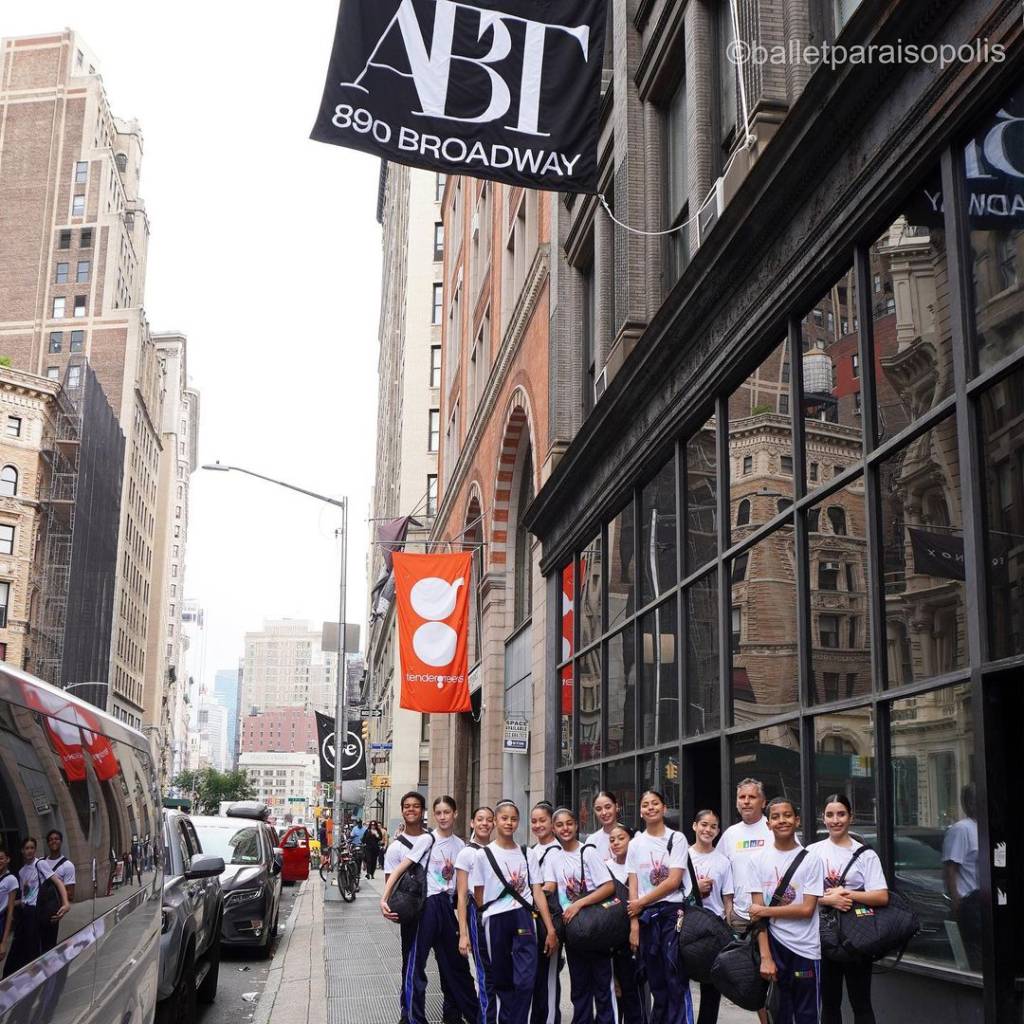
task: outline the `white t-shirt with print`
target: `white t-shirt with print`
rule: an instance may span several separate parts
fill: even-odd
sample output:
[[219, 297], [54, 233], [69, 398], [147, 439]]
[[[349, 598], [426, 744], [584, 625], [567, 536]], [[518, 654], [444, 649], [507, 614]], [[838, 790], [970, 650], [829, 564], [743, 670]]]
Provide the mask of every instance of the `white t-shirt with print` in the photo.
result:
[[951, 862], [958, 865], [957, 892], [961, 898], [979, 889], [977, 868], [979, 843], [977, 821], [971, 818], [963, 818], [953, 824], [947, 831], [943, 839], [942, 858], [943, 862]]
[[607, 860], [611, 855], [609, 843], [609, 833], [602, 828], [600, 828], [584, 840], [581, 838], [581, 842], [594, 846], [602, 860]]
[[767, 847], [774, 846], [774, 837], [767, 825], [767, 820], [763, 816], [758, 822], [749, 825], [741, 821], [729, 827], [722, 835], [715, 849], [729, 859], [733, 863], [734, 909], [739, 918], [749, 919], [748, 910], [750, 903], [749, 887], [746, 883], [745, 872], [748, 857]]
[[[753, 855], [746, 865], [747, 880], [762, 894], [765, 905], [770, 903], [781, 880], [794, 858], [799, 854], [801, 847], [797, 846], [793, 850], [779, 851], [773, 844]], [[806, 919], [769, 918], [769, 929], [774, 938], [792, 952], [812, 960], [819, 960], [821, 955], [818, 910], [817, 905], [812, 916]], [[795, 872], [778, 904], [784, 906], [802, 902], [806, 895], [822, 896], [824, 891], [824, 874], [822, 862], [815, 853], [809, 851]]]
[[39, 863], [44, 863], [52, 869], [54, 874], [67, 886], [76, 884], [76, 873], [74, 864], [69, 860], [65, 858], [63, 863], [59, 868], [55, 866], [62, 858], [60, 856], [53, 858], [41, 859]]
[[446, 892], [455, 892], [455, 861], [458, 855], [465, 847], [465, 843], [460, 837], [453, 835], [443, 838], [436, 834], [426, 834], [415, 839], [413, 849], [409, 850], [405, 859], [422, 864], [426, 870], [427, 888], [427, 897]]
[[469, 841], [465, 845], [459, 852], [455, 860], [455, 865], [456, 871], [460, 870], [465, 872], [471, 877], [477, 855], [481, 847], [474, 841]]
[[[838, 887], [844, 870], [856, 851], [862, 846], [854, 841], [848, 847], [833, 843], [829, 838], [809, 845], [807, 849], [818, 856], [823, 866], [825, 890]], [[888, 890], [888, 885], [878, 855], [871, 848], [865, 848], [851, 867], [843, 884], [848, 889], [858, 891]]]
[[561, 849], [554, 851], [546, 858], [543, 873], [543, 883], [556, 883], [559, 901], [563, 909], [582, 896], [593, 891], [612, 880], [610, 871], [594, 847], [587, 844], [571, 852]]
[[[11, 892], [17, 893], [20, 887], [18, 877], [8, 870], [0, 880], [0, 924], [3, 924], [4, 916], [8, 908], [8, 899]], [[2, 938], [2, 931], [0, 931], [0, 938]]]
[[[637, 875], [638, 897], [642, 897], [666, 880], [671, 869], [679, 868], [683, 870], [684, 891], [677, 890], [661, 897], [662, 902], [682, 902], [684, 895], [690, 892], [691, 884], [687, 867], [687, 840], [681, 833], [666, 829], [662, 836], [654, 836], [646, 832], [637, 833], [631, 840], [628, 848], [626, 865], [629, 873]], [[672, 841], [672, 851], [668, 850], [670, 837]]]
[[723, 895], [732, 895], [734, 891], [732, 863], [722, 854], [715, 850], [708, 853], [701, 853], [694, 847], [690, 847], [689, 855], [698, 879], [710, 879], [712, 883], [711, 893], [702, 897], [702, 906], [721, 917], [725, 916]]
[[541, 883], [545, 866], [550, 857], [554, 856], [554, 851], [561, 850], [561, 844], [556, 838], [544, 843], [538, 843], [528, 848], [529, 866], [532, 878], [535, 883]]
[[41, 883], [49, 879], [55, 873], [45, 861], [37, 858], [30, 864], [26, 864], [20, 869], [18, 874], [21, 892], [21, 900], [26, 905], [35, 906]]
[[[483, 913], [483, 919], [521, 907], [519, 901], [509, 894], [483, 849], [477, 851], [473, 871], [470, 877], [471, 888], [483, 887], [483, 905], [493, 902]], [[533, 906], [532, 884], [538, 884], [542, 880], [528, 871], [527, 860], [519, 846], [509, 849], [498, 846], [495, 840], [485, 848], [490, 850], [505, 880], [529, 905]]]
[[[383, 869], [386, 876], [392, 873], [409, 854], [412, 846], [406, 844], [414, 844], [419, 837], [408, 836], [404, 835], [395, 838], [388, 846], [386, 850]], [[422, 833], [426, 836], [430, 833]]]

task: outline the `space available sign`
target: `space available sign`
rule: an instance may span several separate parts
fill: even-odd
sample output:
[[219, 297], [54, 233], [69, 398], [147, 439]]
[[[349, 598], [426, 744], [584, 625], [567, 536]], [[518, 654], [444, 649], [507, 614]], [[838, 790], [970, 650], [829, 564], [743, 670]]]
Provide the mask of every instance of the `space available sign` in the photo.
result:
[[511, 184], [556, 191], [591, 192], [596, 190], [598, 117], [607, 0], [480, 0], [471, 4], [449, 0], [342, 0], [323, 97], [312, 139], [357, 149], [397, 162], [450, 174], [489, 178]]
[[453, 713], [471, 711], [468, 677], [468, 612], [472, 553], [418, 554], [396, 552], [393, 557], [396, 591], [396, 612], [398, 621], [401, 680], [400, 707], [426, 713]]
[[[350, 721], [346, 742], [342, 750], [342, 781], [366, 781], [367, 769], [365, 748], [361, 736], [361, 727], [359, 721]], [[319, 712], [315, 712], [318, 738], [318, 747], [320, 766], [320, 782], [334, 782], [337, 751], [335, 732], [335, 719]]]

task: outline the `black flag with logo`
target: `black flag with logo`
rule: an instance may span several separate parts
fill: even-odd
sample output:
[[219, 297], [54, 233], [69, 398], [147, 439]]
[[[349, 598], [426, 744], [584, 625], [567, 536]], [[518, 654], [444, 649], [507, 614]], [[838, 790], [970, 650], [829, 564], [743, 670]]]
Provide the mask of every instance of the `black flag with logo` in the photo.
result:
[[[367, 774], [366, 751], [361, 736], [360, 721], [350, 721], [346, 745], [342, 748], [343, 766], [342, 781], [365, 781]], [[315, 712], [318, 738], [318, 749], [320, 765], [320, 782], [334, 782], [336, 758], [338, 755], [335, 732], [335, 719], [319, 712]]]
[[395, 162], [451, 174], [476, 176], [544, 190], [584, 192], [596, 191], [598, 111], [605, 34], [606, 0], [472, 0], [342, 0], [323, 98], [311, 138], [364, 151]]

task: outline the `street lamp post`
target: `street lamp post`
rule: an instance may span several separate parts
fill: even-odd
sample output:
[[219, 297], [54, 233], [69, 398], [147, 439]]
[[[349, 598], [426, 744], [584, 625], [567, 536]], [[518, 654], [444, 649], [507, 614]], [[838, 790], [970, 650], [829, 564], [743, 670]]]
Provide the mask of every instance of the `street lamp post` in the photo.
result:
[[319, 500], [341, 509], [342, 525], [335, 535], [340, 535], [341, 545], [338, 632], [338, 679], [335, 712], [334, 819], [334, 845], [336, 850], [340, 850], [343, 822], [338, 815], [342, 793], [344, 751], [347, 744], [348, 700], [345, 662], [346, 658], [346, 631], [345, 627], [347, 592], [347, 528], [348, 512], [347, 497], [336, 499], [241, 467], [216, 463], [203, 465], [201, 469], [224, 472], [233, 471], [248, 475]]

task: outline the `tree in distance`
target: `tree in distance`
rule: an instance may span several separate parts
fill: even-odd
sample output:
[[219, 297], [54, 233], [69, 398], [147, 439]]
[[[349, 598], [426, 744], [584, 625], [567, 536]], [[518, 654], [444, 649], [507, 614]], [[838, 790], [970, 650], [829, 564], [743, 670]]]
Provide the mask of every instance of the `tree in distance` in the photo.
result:
[[186, 770], [173, 778], [172, 785], [178, 788], [182, 793], [194, 795], [194, 812], [215, 815], [219, 812], [221, 802], [251, 799], [256, 795], [244, 770], [240, 769], [222, 772], [210, 767], [195, 770]]

